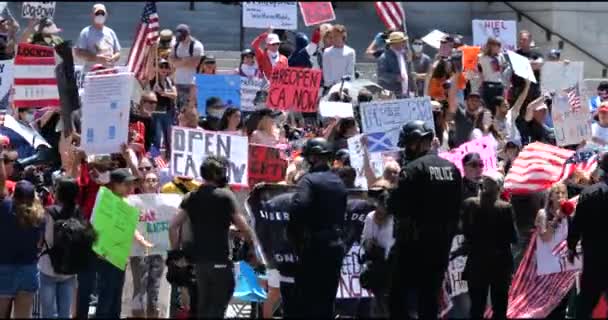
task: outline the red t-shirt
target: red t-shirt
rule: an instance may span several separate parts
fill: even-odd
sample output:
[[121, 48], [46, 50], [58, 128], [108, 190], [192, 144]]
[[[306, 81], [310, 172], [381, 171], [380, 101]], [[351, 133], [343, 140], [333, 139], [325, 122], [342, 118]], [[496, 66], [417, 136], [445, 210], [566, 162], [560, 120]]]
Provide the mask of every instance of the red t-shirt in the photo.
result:
[[80, 191], [78, 198], [78, 204], [80, 207], [83, 215], [85, 219], [89, 220], [90, 219], [95, 202], [97, 193], [100, 188], [100, 185], [90, 178], [88, 164], [82, 163], [80, 167], [80, 175], [77, 181]]

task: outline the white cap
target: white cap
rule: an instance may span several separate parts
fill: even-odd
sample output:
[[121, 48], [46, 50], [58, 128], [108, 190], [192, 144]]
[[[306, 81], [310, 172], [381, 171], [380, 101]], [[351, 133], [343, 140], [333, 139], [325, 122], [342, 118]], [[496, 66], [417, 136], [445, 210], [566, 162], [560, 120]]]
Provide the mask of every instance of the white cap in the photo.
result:
[[266, 44], [272, 45], [271, 44], [281, 43], [281, 42], [278, 35], [274, 33], [270, 33], [269, 35], [268, 33], [266, 40]]

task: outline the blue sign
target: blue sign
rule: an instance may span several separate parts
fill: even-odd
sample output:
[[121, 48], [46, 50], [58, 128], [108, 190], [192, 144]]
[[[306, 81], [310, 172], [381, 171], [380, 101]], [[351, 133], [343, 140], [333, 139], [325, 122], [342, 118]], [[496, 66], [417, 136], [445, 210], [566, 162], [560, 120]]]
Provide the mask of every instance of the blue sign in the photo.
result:
[[240, 88], [241, 80], [239, 75], [212, 75], [196, 74], [197, 100], [197, 108], [200, 116], [206, 116], [206, 102], [208, 98], [213, 97], [219, 98], [225, 106], [232, 106], [240, 109]]

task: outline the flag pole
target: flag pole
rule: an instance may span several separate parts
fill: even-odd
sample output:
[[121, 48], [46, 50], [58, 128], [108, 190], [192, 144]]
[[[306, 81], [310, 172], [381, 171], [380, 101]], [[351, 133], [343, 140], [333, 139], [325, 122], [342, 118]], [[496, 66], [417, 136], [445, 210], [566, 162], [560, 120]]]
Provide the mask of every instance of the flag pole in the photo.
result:
[[244, 49], [244, 36], [243, 17], [243, 2], [238, 3], [241, 10], [240, 11], [240, 15], [239, 19], [240, 23], [239, 28], [240, 26], [239, 39], [240, 51], [242, 52]]

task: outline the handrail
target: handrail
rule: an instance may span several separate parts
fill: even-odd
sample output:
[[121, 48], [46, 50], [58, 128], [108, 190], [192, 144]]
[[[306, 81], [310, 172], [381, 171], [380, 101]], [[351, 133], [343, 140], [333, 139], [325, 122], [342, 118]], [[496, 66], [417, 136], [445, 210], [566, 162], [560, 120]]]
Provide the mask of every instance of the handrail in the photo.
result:
[[518, 14], [518, 16], [522, 16], [526, 18], [538, 26], [543, 29], [550, 35], [555, 35], [565, 42], [579, 51], [583, 53], [604, 67], [603, 73], [605, 77], [606, 69], [608, 68], [608, 64], [598, 58], [594, 55], [562, 35], [550, 29], [539, 22], [527, 14], [512, 5], [508, 2], [502, 2]]

